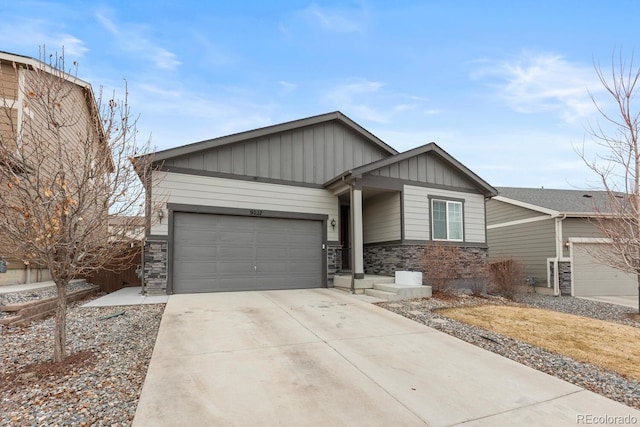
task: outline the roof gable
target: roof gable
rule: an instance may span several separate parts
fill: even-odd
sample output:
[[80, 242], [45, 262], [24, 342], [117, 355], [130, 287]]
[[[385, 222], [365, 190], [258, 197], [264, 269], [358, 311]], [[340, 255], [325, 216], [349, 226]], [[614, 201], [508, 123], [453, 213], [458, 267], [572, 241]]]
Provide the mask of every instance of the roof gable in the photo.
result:
[[329, 179], [347, 170], [388, 157], [392, 149], [380, 141], [373, 140], [373, 136], [340, 114], [331, 114], [242, 133], [168, 150], [155, 156], [155, 161], [161, 161], [165, 170], [188, 173], [202, 173], [241, 179], [265, 179], [320, 186]]
[[[376, 161], [351, 170], [347, 173], [356, 178], [366, 175], [373, 175], [443, 186], [479, 191], [487, 197], [495, 196], [498, 192], [485, 181], [433, 142], [423, 146]], [[331, 181], [325, 184], [330, 185]]]
[[339, 122], [388, 155], [393, 155], [399, 153], [387, 144], [340, 112], [337, 111], [329, 113], [252, 130], [190, 144], [157, 152], [154, 155], [154, 161], [165, 161], [177, 157], [213, 148], [217, 148], [236, 143], [254, 139], [267, 138], [272, 135], [334, 121]]

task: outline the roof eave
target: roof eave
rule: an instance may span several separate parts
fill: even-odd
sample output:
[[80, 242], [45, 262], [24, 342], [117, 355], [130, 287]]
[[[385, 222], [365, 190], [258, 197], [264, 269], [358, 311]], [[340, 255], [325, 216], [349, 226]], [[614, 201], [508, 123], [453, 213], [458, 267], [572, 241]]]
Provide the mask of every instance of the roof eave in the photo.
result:
[[391, 156], [399, 153], [390, 146], [339, 111], [333, 112], [260, 128], [197, 142], [182, 146], [159, 151], [155, 153], [155, 161], [162, 161], [200, 151], [232, 144], [240, 141], [258, 138], [269, 135], [336, 120], [346, 125], [350, 128], [371, 141], [377, 146]]
[[503, 196], [498, 195], [493, 198], [494, 200], [520, 207], [542, 213], [550, 215], [554, 217], [564, 214], [555, 210], [524, 202]]

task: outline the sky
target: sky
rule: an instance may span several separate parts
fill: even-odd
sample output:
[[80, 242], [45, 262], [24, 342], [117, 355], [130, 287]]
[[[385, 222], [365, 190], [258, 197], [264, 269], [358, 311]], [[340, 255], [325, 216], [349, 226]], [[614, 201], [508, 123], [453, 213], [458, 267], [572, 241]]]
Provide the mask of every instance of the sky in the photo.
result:
[[604, 109], [613, 107], [596, 75], [594, 63], [607, 72], [614, 56], [629, 61], [639, 40], [640, 1], [565, 0], [505, 1], [488, 0], [324, 1], [162, 1], [41, 1], [19, 0], [0, 3], [0, 50], [39, 58], [41, 45], [51, 52], [64, 50], [66, 63], [78, 62], [78, 77], [91, 83], [94, 91], [104, 90], [122, 99], [126, 79], [132, 113], [138, 117], [139, 139], [151, 138], [153, 147], [160, 150], [338, 110], [401, 152], [433, 141], [493, 186], [581, 189], [598, 187], [597, 179], [577, 153], [583, 149], [587, 160], [607, 154], [591, 140], [588, 129], [600, 122], [590, 93]]

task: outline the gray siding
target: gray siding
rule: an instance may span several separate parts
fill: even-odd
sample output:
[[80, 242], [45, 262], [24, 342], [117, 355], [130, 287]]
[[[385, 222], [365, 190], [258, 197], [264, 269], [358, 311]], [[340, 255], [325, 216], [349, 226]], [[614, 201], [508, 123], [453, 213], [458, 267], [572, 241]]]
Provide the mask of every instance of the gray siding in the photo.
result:
[[[599, 233], [596, 227], [586, 219], [580, 218], [565, 218], [562, 223], [563, 242], [567, 242], [572, 237], [592, 238], [593, 237], [603, 237], [601, 233]], [[568, 257], [570, 256], [569, 248], [565, 245], [563, 245], [563, 256]]]
[[364, 243], [371, 243], [393, 241], [397, 241], [401, 239], [401, 223], [400, 192], [382, 193], [366, 199], [363, 203], [363, 235]]
[[313, 184], [323, 184], [338, 175], [348, 170], [389, 156], [365, 138], [338, 122], [328, 122], [321, 124], [307, 127], [211, 149], [167, 160], [165, 166], [282, 180]]
[[369, 175], [385, 177], [418, 182], [475, 191], [476, 187], [469, 179], [465, 177], [456, 169], [444, 161], [436, 154], [430, 152], [421, 154], [376, 170], [369, 172]]
[[464, 227], [464, 241], [471, 243], [486, 243], [485, 228], [484, 196], [477, 194], [405, 185], [404, 190], [404, 205], [405, 239], [410, 240], [430, 240], [430, 214], [429, 197], [460, 200], [464, 201], [463, 207], [464, 215], [463, 223]]
[[535, 277], [537, 285], [547, 284], [547, 258], [555, 258], [555, 220], [550, 218], [546, 220], [490, 229], [487, 230], [487, 236], [490, 260], [495, 260], [504, 257], [512, 257], [523, 260], [526, 265], [526, 275]]
[[546, 215], [546, 214], [517, 206], [490, 198], [486, 205], [487, 211], [487, 225], [491, 225], [537, 217]]
[[[334, 196], [327, 190], [312, 188], [219, 178], [175, 173], [157, 172], [154, 184], [153, 197], [154, 205], [169, 203], [204, 206], [210, 206], [232, 208], [253, 209], [316, 214], [325, 214], [329, 216], [328, 224], [333, 219], [339, 220], [338, 211], [338, 198]], [[153, 224], [151, 230], [151, 234], [158, 235], [168, 235], [168, 217], [166, 211], [162, 222]], [[328, 225], [328, 240], [337, 241], [339, 225], [334, 229]]]

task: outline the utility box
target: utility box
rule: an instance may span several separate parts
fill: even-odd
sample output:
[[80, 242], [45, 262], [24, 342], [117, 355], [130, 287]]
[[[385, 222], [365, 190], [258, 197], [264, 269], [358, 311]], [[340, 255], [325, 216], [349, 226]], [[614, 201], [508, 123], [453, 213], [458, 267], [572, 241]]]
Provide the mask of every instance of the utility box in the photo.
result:
[[395, 283], [401, 285], [407, 285], [422, 286], [422, 272], [406, 271], [395, 271]]

